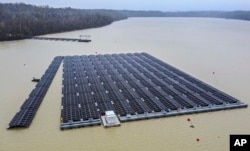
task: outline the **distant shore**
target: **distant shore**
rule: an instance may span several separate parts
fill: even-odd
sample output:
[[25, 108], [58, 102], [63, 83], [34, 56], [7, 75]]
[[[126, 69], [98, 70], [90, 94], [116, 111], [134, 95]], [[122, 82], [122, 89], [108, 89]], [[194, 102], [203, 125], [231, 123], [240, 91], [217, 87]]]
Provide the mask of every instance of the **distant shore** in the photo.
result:
[[100, 27], [111, 24], [112, 22], [129, 18], [130, 17], [202, 17], [219, 18], [234, 19], [250, 21], [250, 11], [197, 11], [175, 12], [149, 11], [141, 11], [119, 10], [92, 9], [90, 10], [83, 9], [61, 8], [52, 8], [48, 6], [37, 6], [21, 3], [0, 3], [0, 14], [2, 14], [0, 24], [0, 41], [6, 41], [24, 39], [40, 35], [69, 31], [92, 28]]
[[20, 3], [10, 3], [6, 4], [0, 3], [0, 14], [2, 14], [0, 24], [0, 41], [16, 40], [28, 38], [34, 36], [62, 32], [83, 29], [99, 27], [111, 24], [112, 22], [128, 18], [120, 12], [112, 10], [89, 10], [66, 8], [52, 8], [48, 6], [37, 6]]

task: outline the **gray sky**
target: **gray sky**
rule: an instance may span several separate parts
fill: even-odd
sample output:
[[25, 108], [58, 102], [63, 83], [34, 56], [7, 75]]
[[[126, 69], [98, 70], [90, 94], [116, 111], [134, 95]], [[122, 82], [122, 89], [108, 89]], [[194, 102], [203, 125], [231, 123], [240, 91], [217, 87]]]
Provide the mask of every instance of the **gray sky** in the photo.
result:
[[173, 11], [178, 11], [201, 10], [222, 10], [226, 11], [237, 10], [250, 10], [250, 0], [0, 0], [0, 2], [5, 3], [9, 3], [22, 2], [30, 4], [39, 5], [48, 5], [52, 7], [67, 7], [87, 9], [98, 9], [102, 8], [107, 9], [114, 9], [143, 10], [150, 10]]

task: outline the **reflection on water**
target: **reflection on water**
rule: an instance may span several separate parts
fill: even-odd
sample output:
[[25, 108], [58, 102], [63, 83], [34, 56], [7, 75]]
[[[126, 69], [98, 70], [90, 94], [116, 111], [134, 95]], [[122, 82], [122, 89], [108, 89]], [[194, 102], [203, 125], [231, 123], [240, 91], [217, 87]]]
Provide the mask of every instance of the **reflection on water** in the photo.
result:
[[[93, 29], [54, 34], [47, 36], [77, 38], [80, 34], [91, 35], [92, 42], [88, 43], [30, 40], [24, 40], [0, 43], [0, 150], [9, 151], [18, 150], [22, 151], [33, 150], [59, 150], [63, 151], [74, 150], [156, 150], [190, 150], [194, 151], [207, 150], [229, 150], [229, 134], [250, 134], [250, 112], [248, 108], [188, 115], [125, 123], [120, 127], [105, 129], [100, 126], [61, 131], [59, 129], [60, 115], [62, 66], [60, 68], [30, 127], [26, 129], [6, 130], [7, 125], [16, 112], [35, 85], [31, 81], [32, 77], [41, 77], [54, 57], [60, 55], [71, 55], [116, 53], [139, 52], [146, 52], [218, 88], [241, 100], [246, 103], [250, 103], [250, 97], [248, 93], [250, 89], [250, 72], [249, 68], [250, 44], [250, 22], [233, 20], [192, 18], [132, 18], [127, 20], [116, 22], [109, 26]], [[187, 117], [191, 118], [195, 128], [191, 129], [187, 121]], [[195, 141], [198, 136], [200, 142]]]

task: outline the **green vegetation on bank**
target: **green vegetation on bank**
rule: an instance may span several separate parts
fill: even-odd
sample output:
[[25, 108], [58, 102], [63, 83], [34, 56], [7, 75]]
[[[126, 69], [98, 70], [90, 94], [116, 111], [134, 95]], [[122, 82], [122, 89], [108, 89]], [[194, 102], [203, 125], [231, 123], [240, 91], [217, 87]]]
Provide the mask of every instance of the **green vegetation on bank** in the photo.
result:
[[103, 9], [93, 10], [80, 9], [64, 8], [52, 8], [48, 6], [37, 6], [20, 3], [0, 3], [0, 41], [22, 39], [27, 38], [33, 36], [46, 34], [60, 32], [75, 30], [98, 27], [104, 26], [112, 23], [112, 22], [128, 18], [129, 17], [205, 17], [222, 18], [233, 19], [246, 20], [250, 21], [250, 11], [226, 11], [228, 12], [220, 11], [200, 11], [178, 12], [172, 12], [150, 11], [140, 11], [118, 10], [107, 10]]

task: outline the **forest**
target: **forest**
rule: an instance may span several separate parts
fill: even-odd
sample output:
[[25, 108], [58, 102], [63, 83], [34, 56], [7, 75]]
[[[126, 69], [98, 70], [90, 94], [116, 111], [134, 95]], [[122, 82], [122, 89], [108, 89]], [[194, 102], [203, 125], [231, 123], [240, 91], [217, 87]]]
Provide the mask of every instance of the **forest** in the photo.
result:
[[120, 12], [128, 17], [202, 17], [219, 18], [232, 19], [245, 20], [250, 21], [250, 11], [194, 11], [176, 12], [170, 12], [152, 11], [136, 11], [122, 10], [124, 11], [120, 11]]
[[98, 27], [107, 25], [115, 21], [128, 18], [124, 15], [116, 11], [112, 10], [87, 10], [67, 8], [51, 8], [48, 6], [37, 6], [29, 5], [21, 3], [16, 3], [4, 4], [0, 3], [0, 41], [10, 40], [14, 40], [28, 38], [33, 36], [59, 32], [90, 28]]
[[250, 11], [198, 11], [176, 12], [149, 11], [141, 11], [119, 10], [92, 9], [74, 9], [69, 7], [67, 8], [52, 8], [48, 6], [37, 6], [21, 3], [0, 3], [0, 41], [13, 40], [28, 38], [34, 36], [60, 32], [91, 28], [99, 27], [111, 24], [112, 22], [128, 18], [129, 17], [208, 17], [219, 18], [234, 19], [245, 20], [250, 21]]

